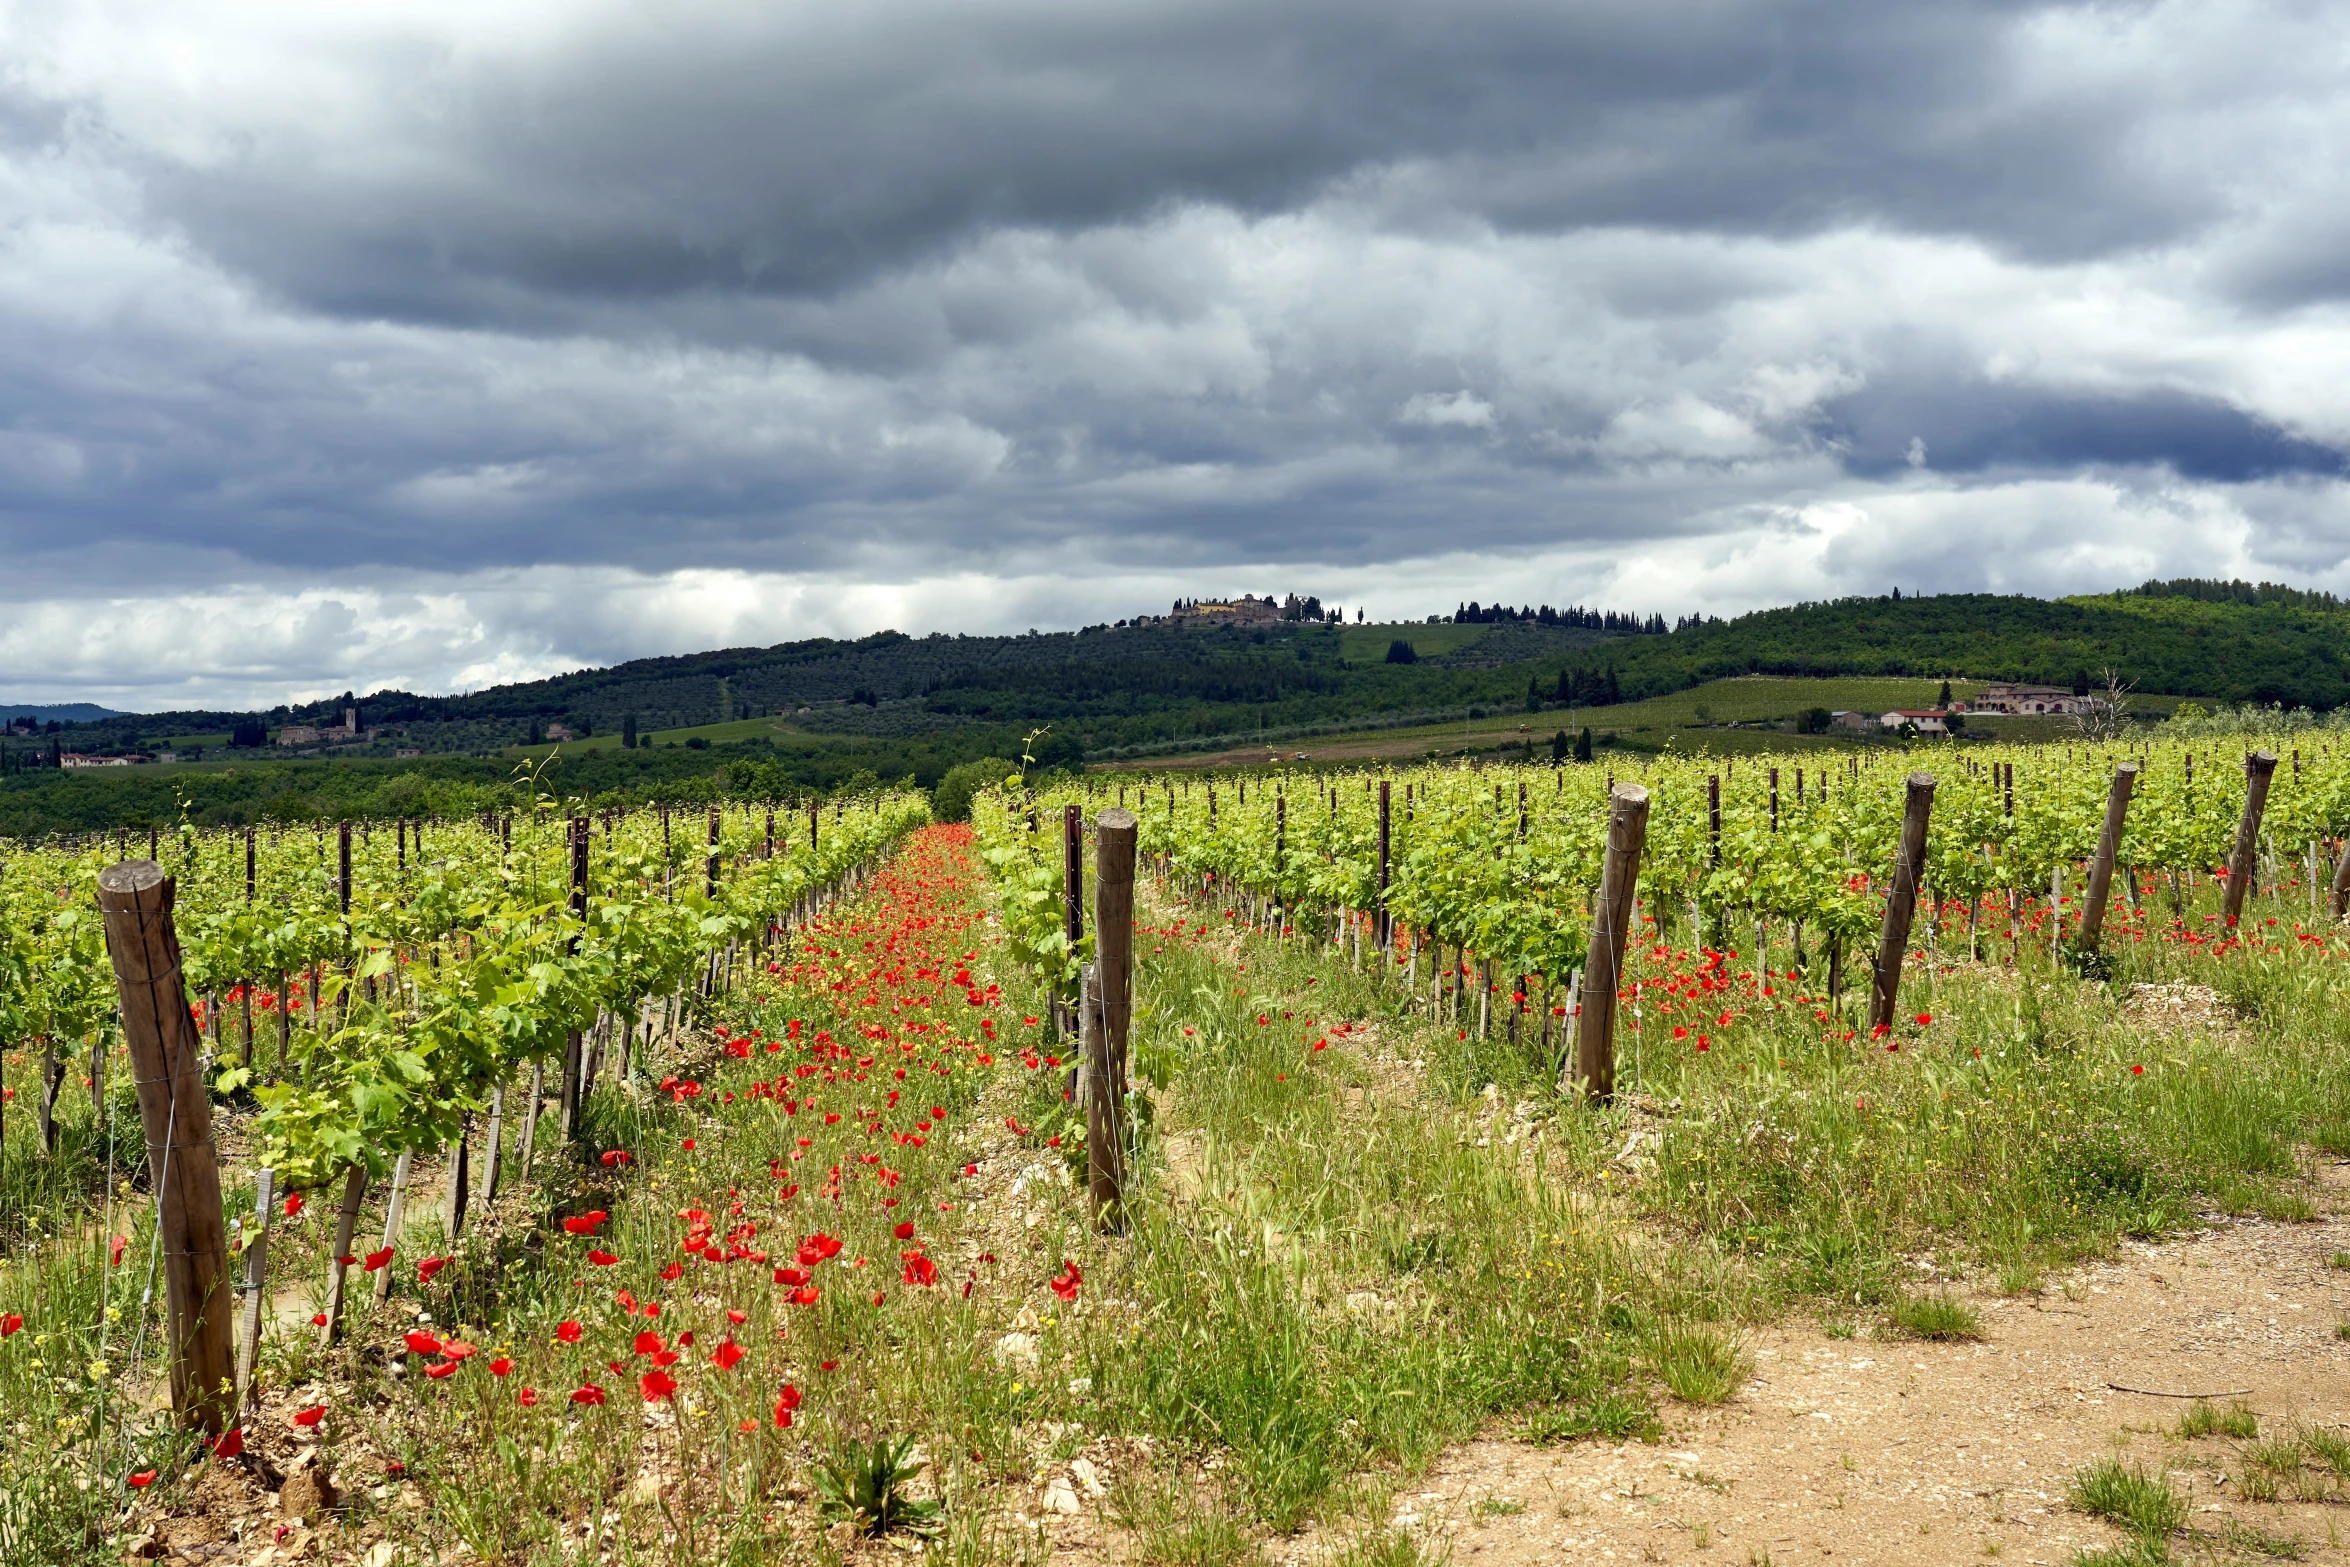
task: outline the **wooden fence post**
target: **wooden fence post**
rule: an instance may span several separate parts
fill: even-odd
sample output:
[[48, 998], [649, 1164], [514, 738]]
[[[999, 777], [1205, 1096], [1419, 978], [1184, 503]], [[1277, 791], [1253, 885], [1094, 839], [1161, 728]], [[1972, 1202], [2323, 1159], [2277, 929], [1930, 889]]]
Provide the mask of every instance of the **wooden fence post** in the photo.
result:
[[2090, 868], [2090, 876], [2078, 936], [2079, 950], [2089, 954], [2098, 950], [2111, 881], [2127, 811], [2139, 770], [2134, 762], [2121, 762], [2116, 768], [2110, 789], [2100, 840]]
[[1125, 1097], [1132, 1002], [1132, 929], [1137, 821], [1131, 812], [1115, 807], [1102, 811], [1096, 821], [1095, 922], [1096, 961], [1089, 970], [1092, 991], [1081, 1010], [1091, 1088], [1088, 1106], [1088, 1187], [1098, 1221], [1108, 1225], [1119, 1223], [1125, 1172]]
[[2259, 751], [2249, 754], [2244, 762], [2247, 785], [2247, 796], [2228, 870], [2228, 880], [2224, 895], [2224, 924], [2231, 928], [2237, 924], [2253, 874], [2258, 835], [2272, 778], [2278, 759], [2273, 753]]
[[1577, 1028], [1576, 1077], [1586, 1098], [1598, 1103], [1611, 1102], [1614, 1088], [1614, 1022], [1628, 928], [1650, 804], [1646, 788], [1626, 783], [1611, 789], [1610, 815], [1602, 876], [1594, 906]]
[[352, 1258], [358, 1218], [368, 1179], [365, 1166], [354, 1164], [346, 1174], [344, 1190], [338, 1210], [335, 1238], [330, 1264], [328, 1291], [320, 1337], [321, 1346], [332, 1345], [340, 1335], [349, 1264]]
[[224, 1220], [209, 1101], [201, 1064], [201, 1038], [187, 1001], [173, 915], [174, 883], [154, 860], [110, 865], [99, 877], [98, 896], [148, 1148], [152, 1187], [158, 1197], [158, 1244], [164, 1260], [171, 1353], [170, 1386], [174, 1410], [184, 1423], [219, 1435], [234, 1412], [232, 1312]]
[[[1073, 954], [1083, 936], [1083, 877], [1084, 831], [1080, 806], [1071, 802], [1065, 806], [1062, 816], [1063, 885], [1062, 894], [1064, 932]], [[1058, 1033], [1082, 1035], [1082, 1023], [1057, 996], [1051, 1000], [1051, 1012]]]
[[[568, 1030], [566, 1036], [558, 1085], [559, 1136], [567, 1142], [572, 1138], [582, 1081], [584, 1037], [579, 1030]], [[570, 908], [574, 918], [584, 921], [587, 912], [589, 843], [588, 824], [585, 817], [570, 818]], [[719, 818], [713, 808], [710, 819], [711, 842], [716, 844]], [[716, 857], [713, 851], [711, 861], [714, 890]], [[570, 944], [576, 952], [578, 941], [576, 935]]]
[[2350, 835], [2345, 835], [2342, 844], [2342, 850], [2332, 879], [2330, 911], [2333, 920], [2340, 922], [2350, 910]]
[[[382, 1237], [382, 1250], [396, 1254], [405, 1218], [405, 1203], [413, 1171], [413, 1151], [403, 1151], [397, 1158], [386, 1203], [385, 1225]], [[374, 1283], [374, 1296], [378, 1306], [388, 1301], [395, 1274], [391, 1259], [387, 1259], [385, 1266], [378, 1270]]]
[[485, 1207], [493, 1205], [499, 1195], [504, 1114], [505, 1086], [502, 1082], [493, 1087], [483, 1160], [482, 1181], [482, 1200]]
[[1908, 775], [1903, 823], [1883, 925], [1879, 950], [1873, 968], [1869, 1022], [1872, 1030], [1891, 1027], [1898, 999], [1901, 966], [1904, 962], [1921, 876], [1935, 782], [1934, 775], [1919, 772]]
[[1378, 849], [1374, 945], [1381, 959], [1375, 975], [1383, 979], [1384, 973], [1391, 965], [1394, 934], [1392, 920], [1387, 908], [1391, 858], [1391, 804], [1390, 781], [1382, 777], [1378, 785]]
[[258, 1407], [258, 1387], [255, 1375], [262, 1327], [266, 1277], [267, 1249], [271, 1210], [275, 1198], [273, 1170], [265, 1166], [256, 1172], [256, 1198], [253, 1227], [245, 1242], [243, 1254], [243, 1329], [237, 1369], [238, 1409], [249, 1413]]

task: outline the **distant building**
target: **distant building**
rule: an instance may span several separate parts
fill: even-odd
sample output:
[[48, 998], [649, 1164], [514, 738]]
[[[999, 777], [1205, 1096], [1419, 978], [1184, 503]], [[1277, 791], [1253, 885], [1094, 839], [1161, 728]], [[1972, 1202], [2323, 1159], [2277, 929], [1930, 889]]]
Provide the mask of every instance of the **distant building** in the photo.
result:
[[1920, 734], [1947, 734], [1948, 730], [1943, 711], [1935, 709], [1890, 711], [1881, 715], [1880, 722], [1884, 729], [1898, 730], [1906, 725], [1914, 726]]
[[321, 731], [314, 726], [296, 725], [285, 725], [279, 730], [276, 739], [276, 744], [282, 747], [291, 747], [319, 744], [322, 738]]
[[134, 758], [127, 756], [106, 757], [67, 752], [60, 755], [58, 765], [66, 768], [124, 766], [132, 765]]
[[2086, 711], [2089, 699], [2064, 688], [2007, 683], [1995, 683], [1983, 687], [1965, 703], [1965, 711], [2017, 715], [2067, 715]]
[[421, 751], [416, 748], [400, 748], [395, 751], [396, 759], [415, 759], [420, 757]]
[[1284, 617], [1282, 605], [1269, 597], [1261, 599], [1252, 594], [1244, 594], [1238, 599], [1223, 601], [1177, 600], [1168, 619], [1180, 626], [1267, 625], [1279, 623]]
[[573, 733], [567, 725], [560, 721], [548, 723], [544, 732], [546, 739], [553, 741], [565, 741], [574, 738]]
[[1838, 710], [1831, 715], [1831, 721], [1836, 727], [1858, 731], [1864, 731], [1878, 725], [1878, 716], [1860, 710]]

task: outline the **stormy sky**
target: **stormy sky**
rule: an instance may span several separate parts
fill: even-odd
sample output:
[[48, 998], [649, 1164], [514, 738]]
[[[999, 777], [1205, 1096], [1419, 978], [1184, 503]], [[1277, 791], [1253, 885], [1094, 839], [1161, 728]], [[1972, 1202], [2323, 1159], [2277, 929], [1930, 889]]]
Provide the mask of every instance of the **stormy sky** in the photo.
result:
[[1570, 0], [960, 0], [165, 4], [158, 0], [0, 0], [0, 699], [238, 705], [382, 684], [446, 691], [640, 655], [824, 634], [1071, 626], [1164, 608], [1173, 596], [1302, 590], [1385, 617], [1422, 616], [1469, 597], [1712, 613], [1891, 587], [2060, 594], [2180, 574], [2265, 577], [2350, 591], [2350, 5], [1577, 2]]

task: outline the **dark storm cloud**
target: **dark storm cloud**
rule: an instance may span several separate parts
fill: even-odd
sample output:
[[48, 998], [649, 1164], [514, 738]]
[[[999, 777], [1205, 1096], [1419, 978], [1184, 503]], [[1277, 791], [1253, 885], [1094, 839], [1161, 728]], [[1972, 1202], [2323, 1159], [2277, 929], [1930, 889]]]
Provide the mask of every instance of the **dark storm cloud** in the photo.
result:
[[8, 569], [0, 662], [120, 695], [146, 678], [90, 626], [130, 624], [179, 692], [290, 683], [455, 685], [640, 652], [908, 622], [971, 629], [1108, 617], [1281, 570], [1409, 614], [1493, 593], [1723, 610], [1903, 581], [2049, 590], [2220, 569], [2338, 580], [2350, 551], [2350, 324], [2344, 324], [2342, 5], [1694, 3], [882, 0], [861, 6], [505, 0], [192, 12], [153, 1], [18, 0], [0, 67], [0, 540]]
[[1822, 427], [1854, 474], [1881, 478], [1917, 465], [1948, 473], [2071, 471], [2086, 467], [2164, 467], [2188, 479], [2230, 484], [2282, 476], [2341, 476], [2346, 468], [2344, 451], [2299, 437], [2223, 401], [2160, 389], [2118, 395], [2027, 385], [1999, 385], [1964, 379], [1918, 380], [1876, 387], [1822, 407]]
[[2137, 140], [2148, 105], [2086, 83], [2053, 100], [2017, 87], [2009, 58], [2023, 5], [1851, 2], [1548, 5], [1474, 0], [1442, 6], [1303, 0], [1285, 4], [1012, 5], [958, 2], [704, 15], [696, 26], [605, 18], [549, 49], [452, 49], [419, 37], [363, 35], [373, 112], [244, 118], [234, 150], [146, 166], [152, 208], [220, 261], [307, 306], [340, 314], [539, 331], [571, 331], [672, 301], [731, 341], [784, 323], [713, 302], [835, 292], [1006, 225], [1072, 230], [1133, 221], [1174, 202], [1206, 202], [1258, 214], [1291, 209], [1348, 180], [1375, 179], [1367, 198], [1427, 221], [1469, 217], [1540, 233], [1605, 223], [1784, 235], [1855, 222], [1974, 236], [2026, 256], [2071, 257], [2172, 238], [2222, 205], [2211, 178], [2147, 167]]

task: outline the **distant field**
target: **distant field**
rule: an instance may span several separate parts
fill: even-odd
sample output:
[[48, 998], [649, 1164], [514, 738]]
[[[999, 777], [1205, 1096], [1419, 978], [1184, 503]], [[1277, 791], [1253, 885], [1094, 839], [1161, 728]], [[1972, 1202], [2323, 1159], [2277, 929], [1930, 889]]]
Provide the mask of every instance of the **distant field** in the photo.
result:
[[1410, 643], [1420, 658], [1434, 658], [1470, 646], [1492, 628], [1479, 624], [1403, 624], [1347, 626], [1341, 638], [1341, 658], [1350, 665], [1383, 662], [1393, 641], [1402, 639]]
[[[1812, 707], [1873, 713], [1929, 706], [1940, 696], [1940, 680], [1879, 678], [1795, 678], [1749, 676], [1724, 679], [1646, 701], [1593, 708], [1546, 707], [1537, 713], [1490, 708], [1485, 717], [1409, 728], [1374, 729], [1300, 740], [1121, 762], [1119, 768], [1232, 766], [1303, 756], [1312, 762], [1347, 762], [1487, 751], [1523, 743], [1545, 752], [1554, 733], [1588, 727], [1605, 740], [1645, 749], [1708, 750], [1724, 754], [1802, 746], [1838, 747], [1861, 744], [1879, 731], [1795, 735], [1780, 727]], [[2059, 739], [2071, 731], [2062, 719], [1970, 718], [1969, 733], [1979, 738], [2029, 743]], [[2183, 698], [2134, 698], [2133, 707], [2151, 716], [2165, 715]], [[1953, 699], [1965, 700], [1981, 682], [1951, 681]], [[1398, 633], [1409, 628], [1354, 628]]]
[[[800, 732], [785, 719], [771, 716], [663, 730], [639, 732], [639, 746], [665, 746], [699, 738], [714, 744], [738, 742]], [[506, 748], [506, 754], [542, 758], [560, 749], [568, 753], [618, 748], [621, 742], [618, 731], [608, 734], [600, 733], [586, 738]]]

